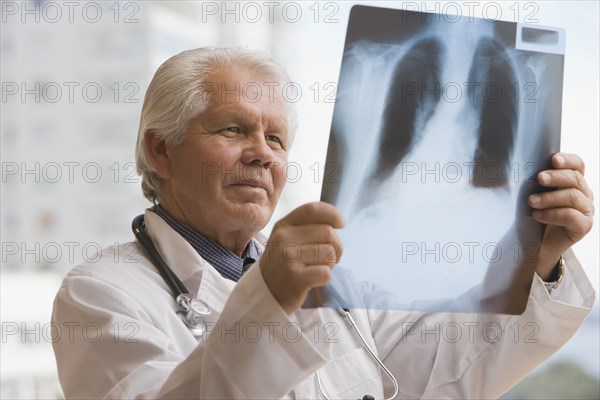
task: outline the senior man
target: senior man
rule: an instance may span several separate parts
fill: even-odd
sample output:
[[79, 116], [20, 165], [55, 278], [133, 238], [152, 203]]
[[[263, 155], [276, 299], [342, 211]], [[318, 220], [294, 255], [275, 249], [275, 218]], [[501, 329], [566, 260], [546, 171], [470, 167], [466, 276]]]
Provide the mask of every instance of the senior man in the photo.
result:
[[[345, 223], [335, 207], [322, 203], [304, 204], [276, 223], [267, 244], [258, 234], [271, 217], [285, 182], [284, 170], [295, 129], [294, 113], [276, 89], [290, 80], [282, 68], [263, 53], [242, 49], [202, 48], [181, 53], [166, 61], [157, 71], [144, 98], [136, 154], [144, 195], [156, 205], [145, 212], [145, 227], [158, 252], [189, 291], [212, 309], [216, 321], [203, 336], [195, 337], [177, 314], [178, 307], [167, 285], [138, 241], [123, 245], [114, 261], [115, 251], [102, 254], [99, 262], [75, 267], [64, 280], [54, 303], [53, 323], [70, 326], [70, 335], [53, 343], [61, 382], [66, 398], [354, 398], [390, 396], [395, 390], [341, 316], [333, 308], [300, 309], [310, 289], [328, 284], [334, 264], [342, 256], [342, 245], [335, 231]], [[397, 378], [400, 398], [490, 398], [499, 396], [566, 342], [589, 312], [596, 295], [569, 248], [592, 228], [592, 195], [583, 177], [583, 163], [577, 156], [561, 154], [552, 158], [555, 168], [539, 176], [541, 185], [558, 188], [530, 201], [535, 219], [548, 224], [527, 309], [522, 315], [431, 314], [367, 309], [350, 310], [367, 343]], [[447, 341], [435, 334], [412, 335], [409, 326], [438, 326], [442, 322], [475, 329], [462, 337]], [[371, 305], [382, 295], [357, 282], [356, 291]], [[536, 330], [532, 341], [507, 333], [516, 324]], [[303, 250], [300, 257], [286, 258], [280, 249], [292, 241]], [[491, 340], [480, 331], [489, 323], [505, 332]], [[567, 267], [560, 269], [556, 265], [564, 253]], [[549, 289], [544, 281], [560, 280]], [[90, 326], [102, 334], [89, 335]]]

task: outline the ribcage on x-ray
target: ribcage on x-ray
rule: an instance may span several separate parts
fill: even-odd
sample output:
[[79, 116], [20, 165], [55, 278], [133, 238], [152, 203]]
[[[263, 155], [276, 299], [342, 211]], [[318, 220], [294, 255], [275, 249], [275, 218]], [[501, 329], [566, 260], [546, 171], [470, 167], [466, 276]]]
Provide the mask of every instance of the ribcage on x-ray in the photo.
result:
[[[341, 271], [348, 270], [359, 280], [374, 285], [377, 301], [371, 308], [428, 311], [521, 313], [527, 303], [529, 284], [533, 281], [536, 252], [541, 241], [542, 226], [527, 216], [526, 194], [539, 190], [534, 180], [536, 172], [548, 167], [550, 155], [559, 150], [563, 62], [562, 33], [513, 23], [464, 18], [451, 22], [433, 14], [355, 6], [351, 12], [331, 129], [321, 200], [336, 205], [347, 223], [338, 233], [345, 247], [344, 257], [334, 271], [334, 286]], [[363, 307], [362, 298], [352, 304], [352, 294], [336, 286], [349, 307]], [[550, 32], [558, 41], [555, 47], [546, 40]]]
[[[429, 37], [416, 42], [396, 64], [382, 115], [383, 122], [373, 171], [367, 178], [367, 187], [371, 189], [364, 193], [362, 204], [369, 203], [373, 196], [373, 190], [377, 190], [386, 179], [390, 177], [401, 162], [417, 144], [426, 125], [440, 103], [443, 84], [441, 78], [443, 71], [446, 50], [439, 37]], [[476, 121], [475, 130], [467, 134], [475, 138], [476, 146], [472, 161], [473, 165], [471, 184], [475, 187], [506, 187], [509, 169], [517, 131], [518, 114], [517, 105], [511, 93], [517, 80], [505, 49], [491, 38], [481, 38], [475, 46], [464, 94], [470, 98], [466, 105]], [[417, 92], [408, 93], [407, 88], [417, 87]]]

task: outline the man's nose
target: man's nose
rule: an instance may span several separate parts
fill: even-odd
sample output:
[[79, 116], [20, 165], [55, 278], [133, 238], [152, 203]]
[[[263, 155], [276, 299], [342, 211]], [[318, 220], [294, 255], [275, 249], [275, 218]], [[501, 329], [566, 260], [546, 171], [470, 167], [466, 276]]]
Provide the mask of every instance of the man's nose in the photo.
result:
[[267, 142], [264, 133], [260, 132], [261, 133], [256, 133], [248, 136], [242, 151], [242, 162], [245, 164], [253, 164], [268, 168], [270, 167], [273, 161], [273, 151]]

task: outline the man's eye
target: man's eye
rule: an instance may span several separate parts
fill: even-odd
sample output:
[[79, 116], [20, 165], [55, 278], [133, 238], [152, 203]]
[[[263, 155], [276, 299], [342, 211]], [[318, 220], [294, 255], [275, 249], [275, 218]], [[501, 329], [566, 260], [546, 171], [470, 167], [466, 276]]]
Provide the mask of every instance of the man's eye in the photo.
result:
[[234, 133], [241, 133], [241, 129], [238, 127], [228, 127], [224, 129], [223, 130]]
[[278, 136], [274, 135], [267, 135], [265, 136], [266, 140], [271, 141], [278, 143], [280, 143], [282, 142], [280, 138]]

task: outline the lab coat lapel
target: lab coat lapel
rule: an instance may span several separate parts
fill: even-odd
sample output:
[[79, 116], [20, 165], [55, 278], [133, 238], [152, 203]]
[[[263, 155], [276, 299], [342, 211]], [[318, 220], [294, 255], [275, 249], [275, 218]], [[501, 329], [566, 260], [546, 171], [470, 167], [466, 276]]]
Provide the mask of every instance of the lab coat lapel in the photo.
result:
[[205, 301], [212, 309], [220, 314], [231, 292], [235, 286], [235, 282], [224, 278], [220, 275], [214, 267], [207, 263], [209, 267], [191, 277], [189, 289], [192, 293], [197, 295], [198, 298]]
[[[219, 313], [221, 313], [224, 306], [235, 286], [236, 282], [230, 280], [222, 277], [220, 273], [208, 262], [202, 259], [203, 262], [206, 267], [201, 271], [197, 272], [191, 277], [189, 286], [185, 283], [189, 290], [200, 298], [208, 303], [211, 308]], [[263, 243], [267, 240], [260, 232], [253, 238], [257, 241], [261, 251], [265, 251]], [[201, 257], [195, 253], [200, 259]]]
[[168, 265], [193, 295], [205, 301], [214, 311], [221, 313], [224, 305], [231, 292], [235, 286], [235, 282], [223, 278], [213, 266], [201, 257], [189, 243], [175, 231], [158, 215], [150, 210], [145, 211], [145, 221], [148, 232], [158, 250]]

